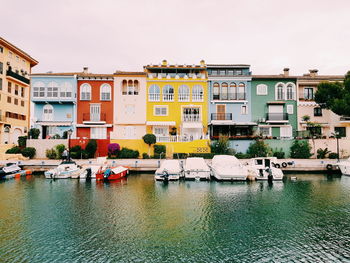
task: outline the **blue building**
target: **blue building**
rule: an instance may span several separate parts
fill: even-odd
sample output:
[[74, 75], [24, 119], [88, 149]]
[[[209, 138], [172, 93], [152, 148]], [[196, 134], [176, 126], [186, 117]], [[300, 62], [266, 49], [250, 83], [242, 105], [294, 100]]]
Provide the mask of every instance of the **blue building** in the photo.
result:
[[221, 135], [229, 137], [231, 147], [239, 151], [245, 152], [251, 141], [254, 135], [254, 131], [257, 124], [252, 122], [251, 87], [251, 78], [250, 65], [244, 65], [208, 64], [207, 67], [208, 75], [209, 99], [208, 103], [209, 113], [208, 119], [209, 123], [210, 138], [213, 140], [218, 139]]
[[77, 81], [75, 73], [63, 73], [59, 74], [51, 73], [47, 73], [43, 74], [31, 74], [31, 127], [40, 129], [40, 138], [48, 138], [58, 134], [61, 138], [64, 132], [71, 129], [73, 131], [72, 138], [75, 138], [76, 114], [76, 101]]

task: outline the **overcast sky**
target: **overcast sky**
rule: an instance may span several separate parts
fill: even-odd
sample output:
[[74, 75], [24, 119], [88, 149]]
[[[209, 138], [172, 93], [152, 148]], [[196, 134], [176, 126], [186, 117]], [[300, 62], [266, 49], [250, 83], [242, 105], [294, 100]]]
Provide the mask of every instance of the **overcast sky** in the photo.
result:
[[43, 0], [1, 0], [3, 11], [0, 17], [1, 36], [25, 51], [40, 62], [33, 70], [34, 73], [51, 71], [58, 72], [81, 71], [84, 66], [88, 66], [90, 71], [97, 73], [112, 73], [118, 70], [142, 71], [144, 65], [151, 63], [157, 64], [164, 58], [171, 64], [179, 63], [194, 64], [203, 59], [208, 63], [250, 64], [254, 74], [280, 74], [284, 67], [290, 67], [292, 74], [302, 74], [313, 68], [319, 69], [319, 74], [344, 74], [350, 67], [350, 0], [344, 0], [201, 0], [77, 0], [59, 0], [55, 1]]

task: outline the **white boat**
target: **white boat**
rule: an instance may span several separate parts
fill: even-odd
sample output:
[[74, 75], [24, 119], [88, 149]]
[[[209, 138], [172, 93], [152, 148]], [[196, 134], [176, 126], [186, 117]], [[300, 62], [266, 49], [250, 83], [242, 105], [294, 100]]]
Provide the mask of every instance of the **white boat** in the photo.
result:
[[79, 176], [85, 172], [86, 172], [86, 170], [77, 165], [74, 161], [65, 161], [53, 169], [51, 169], [45, 172], [45, 178], [50, 179], [60, 179], [75, 178], [79, 178]]
[[340, 170], [343, 175], [350, 176], [350, 158], [349, 158], [345, 160], [337, 163], [336, 162], [336, 166], [337, 164]]
[[274, 167], [273, 168], [273, 163], [277, 163], [278, 162], [276, 157], [259, 157], [255, 158], [251, 159], [250, 167], [248, 167], [249, 172], [253, 172], [255, 175], [257, 180], [269, 180], [269, 176], [272, 176], [272, 180], [282, 180], [284, 175], [281, 169]]
[[169, 180], [179, 180], [181, 176], [182, 178], [183, 172], [183, 170], [179, 160], [164, 160], [160, 167], [156, 170], [155, 175], [155, 179], [158, 180], [166, 181]]
[[234, 156], [230, 155], [215, 155], [213, 159], [212, 158], [212, 163], [211, 165], [213, 176], [218, 180], [243, 181], [247, 180], [248, 173], [248, 169]]
[[11, 179], [16, 177], [17, 178], [23, 176], [30, 175], [32, 171], [28, 170], [21, 170], [23, 169], [19, 167], [17, 163], [8, 163], [2, 167], [0, 167], [0, 179]]
[[79, 178], [81, 179], [85, 179], [89, 178], [94, 179], [96, 178], [96, 174], [101, 170], [105, 170], [107, 167], [107, 157], [97, 157], [96, 162], [96, 164], [92, 165], [84, 165], [83, 167], [86, 171], [85, 173], [81, 174]]
[[194, 157], [192, 158], [187, 158], [184, 169], [184, 175], [185, 179], [193, 180], [197, 179], [202, 180], [210, 180], [211, 172], [211, 171], [209, 167], [204, 160], [204, 158]]

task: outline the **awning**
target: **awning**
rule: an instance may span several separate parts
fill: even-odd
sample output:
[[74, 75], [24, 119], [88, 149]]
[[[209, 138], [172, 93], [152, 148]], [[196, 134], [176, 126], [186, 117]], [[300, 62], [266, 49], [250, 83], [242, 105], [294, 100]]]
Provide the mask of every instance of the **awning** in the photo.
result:
[[146, 125], [153, 126], [175, 126], [176, 124], [176, 122], [174, 121], [148, 121], [147, 120]]
[[61, 122], [45, 121], [37, 121], [36, 123], [43, 126], [71, 126], [72, 124], [72, 122]]
[[79, 128], [109, 128], [114, 126], [111, 124], [77, 124], [76, 127]]
[[201, 129], [203, 128], [203, 124], [200, 122], [184, 122], [182, 123], [182, 127], [183, 129], [188, 128], [190, 128], [195, 129], [193, 128]]

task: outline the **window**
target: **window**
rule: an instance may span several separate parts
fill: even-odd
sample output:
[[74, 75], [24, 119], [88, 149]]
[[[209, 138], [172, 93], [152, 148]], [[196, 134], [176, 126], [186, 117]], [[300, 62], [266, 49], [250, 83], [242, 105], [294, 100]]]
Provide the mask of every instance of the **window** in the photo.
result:
[[44, 83], [40, 82], [37, 82], [33, 84], [33, 97], [45, 97], [45, 87]]
[[267, 95], [268, 93], [268, 89], [267, 85], [263, 84], [259, 84], [258, 86], [257, 84], [257, 95]]
[[292, 127], [290, 126], [281, 126], [280, 129], [280, 137], [285, 138], [291, 138], [292, 136]]
[[212, 70], [212, 75], [218, 75], [218, 71], [216, 70]]
[[91, 86], [89, 84], [85, 83], [80, 86], [80, 100], [91, 100]]
[[322, 116], [322, 108], [318, 107], [314, 108], [314, 116]]
[[135, 105], [126, 105], [125, 108], [125, 114], [130, 115], [135, 114]]
[[239, 83], [238, 87], [237, 100], [244, 100], [246, 99], [245, 88], [245, 84], [243, 83]]
[[11, 93], [12, 83], [10, 82], [8, 82], [8, 93]]
[[24, 107], [25, 103], [24, 101], [21, 101], [21, 106]]
[[276, 89], [276, 100], [284, 100], [285, 96], [284, 91], [284, 85], [281, 83], [277, 84], [277, 85], [275, 89]]
[[55, 82], [51, 82], [48, 84], [46, 97], [51, 98], [57, 98], [58, 96], [58, 84]]
[[11, 103], [11, 97], [9, 95], [7, 98], [7, 103]]
[[160, 89], [158, 85], [157, 85], [154, 84], [149, 87], [149, 101], [160, 101]]
[[178, 96], [179, 101], [189, 101], [190, 94], [190, 90], [188, 86], [186, 85], [181, 85], [179, 88], [179, 92]]
[[230, 84], [228, 92], [228, 99], [231, 100], [236, 100], [237, 98], [237, 87], [236, 83], [233, 82], [231, 83]]
[[246, 105], [242, 105], [241, 108], [241, 114], [244, 115], [248, 114], [248, 109]]
[[124, 128], [125, 134], [125, 138], [128, 139], [135, 139], [136, 137], [136, 128], [132, 126], [127, 126]]
[[2, 78], [0, 78], [0, 90], [2, 90], [3, 82], [2, 83]]
[[91, 127], [90, 133], [91, 133], [90, 135], [91, 139], [107, 139], [107, 128], [103, 127], [93, 127], [92, 129]]
[[4, 63], [0, 62], [0, 74], [3, 74], [3, 64]]
[[122, 94], [125, 95], [138, 95], [139, 89], [139, 84], [138, 80], [132, 80], [126, 81], [128, 80], [123, 80], [122, 83]]
[[228, 84], [224, 82], [223, 84], [222, 82], [221, 89], [221, 94], [220, 99], [225, 100], [229, 99], [228, 98]]
[[18, 85], [15, 85], [15, 95], [19, 95], [19, 89]]
[[339, 134], [341, 138], [342, 137], [346, 137], [346, 127], [335, 127], [334, 129], [335, 133]]
[[304, 99], [307, 100], [314, 100], [313, 88], [311, 87], [309, 88], [304, 88]]
[[168, 127], [153, 127], [153, 133], [157, 136], [164, 136], [168, 135], [169, 129]]
[[165, 85], [163, 88], [163, 101], [173, 101], [174, 99], [174, 90], [172, 86], [170, 85]]
[[203, 87], [200, 85], [194, 85], [193, 89], [192, 90], [192, 101], [203, 101]]
[[71, 83], [67, 82], [65, 82], [61, 85], [60, 90], [60, 97], [63, 98], [71, 98], [72, 96], [72, 91], [73, 89]]
[[100, 100], [105, 101], [110, 101], [111, 99], [111, 86], [108, 84], [103, 84], [102, 86], [101, 84], [100, 91]]
[[4, 47], [0, 46], [0, 53], [3, 53], [3, 48]]
[[220, 87], [219, 82], [218, 84], [217, 82], [213, 84], [213, 100], [219, 100], [220, 98]]
[[286, 108], [288, 114], [293, 114], [294, 112], [294, 106], [292, 105], [287, 105]]
[[16, 97], [14, 100], [14, 104], [17, 105], [18, 105], [18, 99]]
[[233, 76], [234, 74], [234, 70], [228, 70], [228, 75]]
[[225, 74], [225, 70], [220, 70], [219, 72], [221, 76], [224, 76]]
[[236, 70], [236, 75], [242, 75], [242, 70]]
[[154, 106], [154, 116], [166, 116], [168, 115], [167, 110], [169, 109], [165, 106]]
[[269, 127], [259, 127], [259, 132], [261, 136], [271, 136], [271, 128]]
[[286, 99], [288, 100], [294, 100], [295, 98], [295, 88], [294, 84], [290, 83], [288, 84], [287, 85]]
[[53, 119], [53, 106], [49, 104], [48, 104], [44, 106], [43, 109], [43, 120], [46, 121], [52, 121]]
[[[101, 121], [101, 109], [101, 105], [99, 104], [90, 104], [90, 121]], [[102, 118], [102, 119], [105, 119], [103, 118]], [[105, 116], [102, 116], [103, 117]]]
[[24, 97], [25, 95], [24, 87], [21, 87], [21, 97]]

